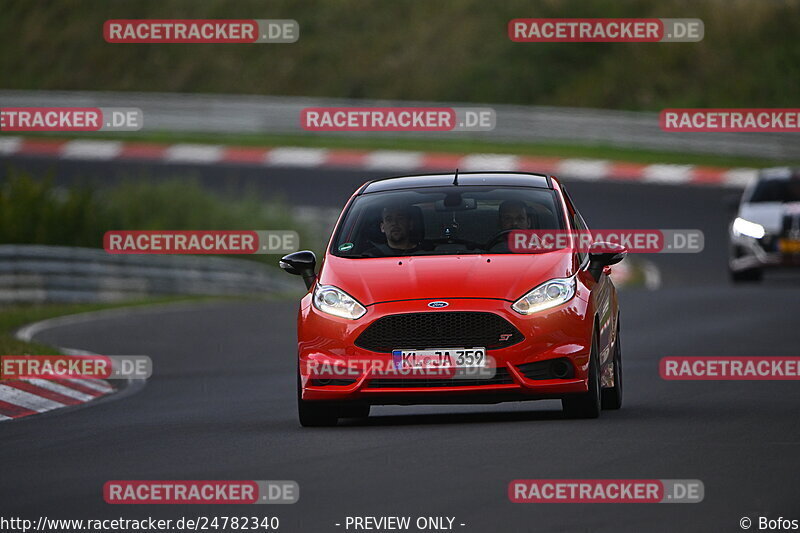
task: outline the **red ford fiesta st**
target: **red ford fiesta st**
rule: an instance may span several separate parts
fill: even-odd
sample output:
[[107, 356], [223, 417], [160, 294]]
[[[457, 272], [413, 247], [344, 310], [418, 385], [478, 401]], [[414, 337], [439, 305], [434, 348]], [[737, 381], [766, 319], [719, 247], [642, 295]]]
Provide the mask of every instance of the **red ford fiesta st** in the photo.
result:
[[526, 230], [587, 230], [586, 225], [562, 185], [554, 177], [529, 173], [486, 172], [398, 177], [371, 181], [360, 187], [344, 208], [318, 270], [313, 252], [301, 251], [283, 257], [280, 264], [285, 271], [302, 276], [309, 290], [301, 302], [298, 319], [298, 403], [300, 423], [304, 426], [335, 425], [339, 418], [367, 417], [372, 404], [488, 403], [540, 399], [560, 399], [567, 417], [596, 418], [602, 409], [619, 409], [622, 401], [622, 373], [617, 292], [607, 274], [610, 266], [624, 259], [625, 249], [607, 243], [584, 252], [576, 248], [524, 254], [510, 248], [509, 235]]

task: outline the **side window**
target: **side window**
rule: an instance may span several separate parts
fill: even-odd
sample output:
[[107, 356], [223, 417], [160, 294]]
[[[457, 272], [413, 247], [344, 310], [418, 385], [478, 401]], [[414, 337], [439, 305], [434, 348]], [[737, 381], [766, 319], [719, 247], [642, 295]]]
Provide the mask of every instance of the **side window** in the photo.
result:
[[[568, 207], [571, 212], [570, 215], [573, 228], [579, 231], [586, 231], [588, 228], [583, 218], [577, 210], [565, 188], [561, 187]], [[578, 254], [581, 265], [588, 258], [588, 252], [579, 252]]]
[[[574, 213], [574, 224], [576, 228], [580, 231], [584, 231], [589, 230], [585, 223], [582, 216], [576, 210]], [[585, 261], [588, 256], [588, 252], [579, 252], [579, 258], [581, 265]]]

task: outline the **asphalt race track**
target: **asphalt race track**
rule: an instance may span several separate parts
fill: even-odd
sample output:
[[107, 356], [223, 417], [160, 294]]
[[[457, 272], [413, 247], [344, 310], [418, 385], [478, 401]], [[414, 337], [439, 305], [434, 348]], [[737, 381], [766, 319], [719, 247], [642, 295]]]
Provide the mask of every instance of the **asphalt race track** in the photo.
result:
[[[154, 361], [154, 375], [137, 394], [72, 412], [0, 425], [0, 506], [5, 516], [64, 518], [117, 518], [275, 515], [281, 518], [281, 531], [341, 531], [346, 516], [453, 516], [459, 532], [519, 531], [740, 531], [740, 517], [800, 518], [800, 421], [800, 386], [795, 382], [671, 382], [660, 379], [657, 364], [662, 356], [798, 356], [800, 285], [795, 278], [770, 277], [762, 285], [733, 287], [725, 276], [727, 214], [723, 199], [730, 191], [718, 188], [574, 182], [567, 186], [593, 228], [699, 228], [705, 232], [706, 250], [701, 254], [650, 257], [662, 270], [664, 285], [658, 292], [632, 288], [621, 295], [626, 404], [620, 412], [604, 412], [599, 420], [563, 420], [559, 403], [551, 401], [480, 406], [378, 407], [366, 422], [348, 421], [336, 428], [301, 429], [296, 421], [294, 324], [297, 302], [203, 303], [191, 308], [166, 308], [46, 330], [35, 340], [110, 354], [148, 354]], [[114, 479], [239, 479], [296, 480], [300, 486], [300, 502], [286, 506], [114, 506], [103, 503], [102, 484]], [[705, 500], [696, 504], [511, 504], [506, 493], [510, 480], [527, 478], [701, 479], [705, 485]], [[304, 205], [341, 203], [365, 176], [341, 171], [273, 169], [275, 180], [264, 180]], [[335, 195], [302, 192], [311, 181]]]

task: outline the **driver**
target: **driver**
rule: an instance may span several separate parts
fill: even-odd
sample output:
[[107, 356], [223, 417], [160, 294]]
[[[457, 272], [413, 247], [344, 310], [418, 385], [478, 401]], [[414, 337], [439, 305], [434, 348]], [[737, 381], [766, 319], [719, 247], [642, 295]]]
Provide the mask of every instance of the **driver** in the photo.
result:
[[[514, 230], [522, 230], [531, 229], [531, 221], [525, 202], [518, 200], [506, 200], [500, 204], [498, 211], [499, 230], [495, 237], [497, 239], [503, 236], [503, 232]], [[508, 245], [508, 236], [504, 236], [500, 241], [491, 246], [490, 251], [497, 253], [510, 253], [511, 251]]]
[[505, 200], [499, 207], [499, 219], [500, 231], [517, 230], [531, 229], [531, 222], [525, 202], [517, 200]]
[[366, 255], [383, 256], [410, 255], [414, 253], [420, 249], [419, 242], [413, 237], [414, 223], [412, 208], [407, 205], [390, 205], [383, 208], [380, 229], [386, 238], [386, 243], [377, 244], [365, 252]]

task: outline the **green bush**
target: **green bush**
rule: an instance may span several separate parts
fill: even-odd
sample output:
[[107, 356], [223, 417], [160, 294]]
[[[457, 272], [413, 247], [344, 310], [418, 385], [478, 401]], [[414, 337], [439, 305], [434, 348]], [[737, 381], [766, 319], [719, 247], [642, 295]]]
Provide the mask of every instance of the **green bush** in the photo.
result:
[[[50, 179], [35, 179], [21, 172], [10, 170], [7, 179], [0, 184], [0, 244], [40, 244], [91, 247], [102, 247], [104, 232], [111, 230], [276, 230], [295, 229], [301, 236], [301, 243], [307, 242], [308, 231], [295, 221], [286, 205], [279, 200], [264, 201], [254, 192], [247, 192], [241, 197], [221, 196], [205, 189], [194, 179], [175, 179], [153, 183], [148, 181], [126, 181], [114, 187], [97, 189], [85, 186], [55, 187]], [[266, 255], [238, 256], [275, 263], [275, 257]]]
[[[657, 110], [667, 107], [795, 107], [800, 75], [800, 2], [794, 0], [506, 0], [497, 3], [484, 0], [340, 0], [328, 2], [312, 0], [137, 0], [64, 0], [57, 2], [3, 1], [0, 14], [0, 87], [11, 89], [99, 90], [228, 93], [504, 103]], [[292, 44], [181, 45], [177, 44], [108, 44], [101, 38], [104, 20], [127, 18], [292, 18], [300, 23], [300, 39]], [[700, 43], [514, 43], [507, 36], [507, 23], [513, 18], [637, 17], [700, 18], [705, 22], [705, 37]]]

